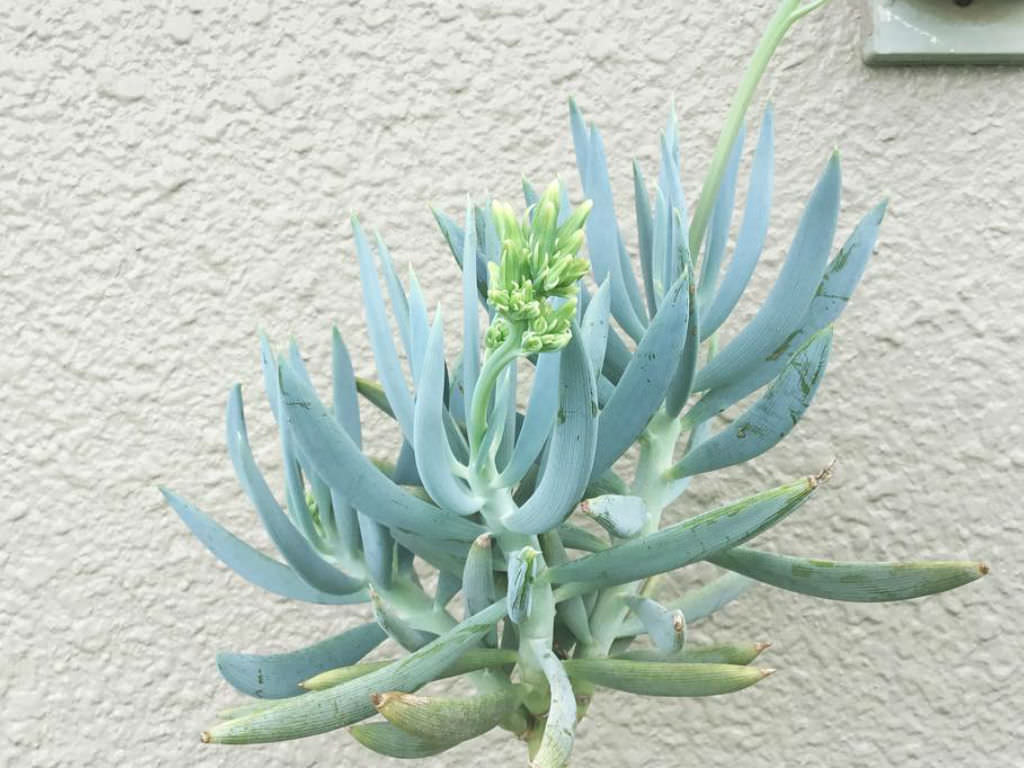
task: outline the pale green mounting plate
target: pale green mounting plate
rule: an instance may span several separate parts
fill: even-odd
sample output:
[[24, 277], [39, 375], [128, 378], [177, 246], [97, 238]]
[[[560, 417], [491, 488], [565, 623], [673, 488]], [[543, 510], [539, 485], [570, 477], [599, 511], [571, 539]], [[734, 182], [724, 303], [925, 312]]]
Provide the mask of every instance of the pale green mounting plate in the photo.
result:
[[868, 65], [920, 63], [1024, 63], [1024, 0], [974, 0], [964, 7], [952, 0], [867, 0], [863, 57]]

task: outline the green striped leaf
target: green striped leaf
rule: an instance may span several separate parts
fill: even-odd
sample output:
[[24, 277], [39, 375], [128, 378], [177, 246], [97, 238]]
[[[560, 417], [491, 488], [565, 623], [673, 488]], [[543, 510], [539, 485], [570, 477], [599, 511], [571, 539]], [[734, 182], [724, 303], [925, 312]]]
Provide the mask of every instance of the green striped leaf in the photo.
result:
[[410, 734], [388, 722], [373, 722], [354, 725], [348, 730], [356, 740], [363, 746], [378, 754], [401, 759], [417, 759], [442, 753], [457, 743], [446, 740], [426, 738]]
[[[686, 617], [689, 624], [693, 624], [713, 614], [741, 595], [756, 582], [739, 574], [729, 572], [700, 587], [688, 592], [680, 598], [667, 603], [666, 607], [681, 610]], [[617, 636], [632, 636], [643, 634], [646, 630], [638, 618], [633, 617], [625, 620]]]
[[652, 662], [597, 658], [567, 660], [564, 665], [571, 678], [584, 680], [595, 685], [642, 695], [670, 697], [698, 697], [732, 693], [759, 682], [774, 671], [739, 665], [663, 662]]
[[666, 654], [656, 648], [638, 649], [617, 654], [614, 658], [635, 661], [689, 663], [706, 663], [736, 665], [748, 665], [769, 647], [771, 643], [752, 643], [750, 644], [727, 644], [698, 646], [688, 645], [682, 650], [676, 653]]
[[[518, 656], [515, 650], [501, 650], [477, 648], [470, 648], [450, 665], [437, 674], [437, 679], [456, 676], [479, 670], [516, 663]], [[301, 688], [311, 691], [326, 689], [385, 668], [399, 660], [392, 659], [378, 662], [366, 662], [338, 668], [324, 672], [300, 683]]]
[[501, 600], [479, 614], [464, 621], [437, 639], [400, 661], [337, 686], [305, 694], [282, 702], [279, 706], [241, 718], [216, 724], [201, 735], [204, 742], [241, 744], [279, 741], [310, 736], [354, 724], [374, 714], [370, 694], [391, 690], [411, 692], [437, 677], [440, 672], [448, 667], [468, 648], [477, 642], [505, 613], [505, 601]]
[[802, 504], [817, 486], [817, 479], [808, 477], [750, 497], [712, 511], [695, 516], [646, 536], [626, 541], [610, 549], [586, 555], [570, 562], [549, 568], [541, 577], [555, 584], [581, 582], [593, 588], [631, 582], [702, 560], [718, 551], [744, 542], [780, 521]]
[[857, 602], [879, 602], [911, 599], [955, 588], [975, 580], [988, 573], [988, 567], [983, 563], [971, 561], [848, 562], [794, 557], [736, 547], [708, 559], [715, 564], [778, 588], [826, 599]]
[[391, 723], [407, 733], [426, 739], [443, 738], [446, 743], [454, 744], [477, 737], [497, 726], [519, 703], [520, 695], [518, 686], [508, 686], [493, 692], [463, 698], [449, 697], [425, 697], [399, 692], [388, 692], [372, 696], [373, 703], [378, 712]]

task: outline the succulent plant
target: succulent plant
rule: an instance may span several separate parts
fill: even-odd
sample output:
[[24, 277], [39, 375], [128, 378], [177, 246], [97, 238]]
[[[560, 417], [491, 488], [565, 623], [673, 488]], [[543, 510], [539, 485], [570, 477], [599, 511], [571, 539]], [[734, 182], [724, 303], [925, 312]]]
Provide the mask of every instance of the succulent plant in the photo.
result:
[[[617, 225], [602, 138], [571, 102], [571, 127], [585, 201], [573, 209], [565, 186], [556, 181], [539, 195], [524, 181], [525, 215], [505, 203], [468, 204], [463, 225], [438, 211], [435, 216], [462, 272], [462, 348], [455, 364], [447, 366], [441, 308], [431, 322], [415, 274], [404, 286], [379, 235], [373, 248], [356, 218], [353, 227], [377, 380], [357, 378], [339, 331], [333, 334], [333, 394], [326, 405], [315, 391], [296, 345], [279, 355], [261, 338], [264, 381], [284, 453], [286, 504], [281, 508], [255, 462], [248, 441], [240, 387], [230, 390], [227, 418], [228, 451], [241, 484], [285, 562], [261, 554], [174, 493], [163, 490], [170, 505], [214, 554], [246, 579], [278, 595], [325, 605], [371, 602], [375, 620], [295, 652], [269, 655], [223, 653], [216, 661], [227, 682], [256, 702], [226, 710], [202, 740], [235, 744], [292, 739], [346, 727], [361, 744], [381, 754], [408, 758], [430, 756], [500, 725], [527, 741], [531, 766], [566, 766], [578, 723], [599, 687], [670, 698], [738, 692], [771, 672], [751, 665], [765, 644], [692, 645], [686, 627], [707, 617], [758, 582], [816, 597], [852, 601], [903, 600], [957, 587], [987, 572], [976, 562], [853, 563], [780, 555], [744, 545], [806, 503], [830, 473], [827, 469], [663, 527], [662, 513], [685, 492], [692, 477], [753, 459], [785, 438], [809, 406], [824, 375], [836, 322], [872, 254], [885, 203], [869, 211], [830, 261], [841, 187], [838, 155], [831, 156], [810, 196], [776, 284], [754, 318], [719, 349], [717, 334], [745, 290], [766, 240], [773, 183], [773, 126], [770, 106], [761, 121], [741, 223], [724, 273], [747, 107], [768, 59], [790, 25], [815, 6], [784, 0], [757, 50], [727, 119], [692, 218], [686, 216], [674, 114], [662, 136], [655, 198], [634, 164], [637, 247], [642, 281], [638, 281]], [[403, 441], [394, 464], [368, 459], [361, 447], [359, 396], [396, 419]], [[715, 564], [724, 574], [677, 599], [659, 600], [660, 575], [703, 560]], [[432, 680], [466, 675], [477, 694], [460, 698], [415, 695]], [[388, 637], [409, 653], [399, 659], [360, 661]], [[630, 481], [619, 475], [616, 463], [635, 443], [640, 449]], [[715, 432], [714, 417], [760, 391], [759, 397]], [[517, 408], [519, 378], [533, 380], [524, 410]], [[408, 377], [389, 327], [388, 305], [408, 364]], [[490, 323], [481, 335], [481, 307]]]

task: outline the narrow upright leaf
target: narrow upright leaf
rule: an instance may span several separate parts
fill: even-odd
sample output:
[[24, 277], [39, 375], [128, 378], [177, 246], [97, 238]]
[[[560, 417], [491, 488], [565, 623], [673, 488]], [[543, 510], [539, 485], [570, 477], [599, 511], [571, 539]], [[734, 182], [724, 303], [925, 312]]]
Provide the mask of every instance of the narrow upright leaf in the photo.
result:
[[587, 306], [582, 319], [581, 328], [585, 348], [593, 371], [601, 371], [603, 366], [608, 337], [610, 305], [610, 290], [607, 277]]
[[701, 268], [698, 292], [701, 305], [705, 306], [709, 305], [715, 293], [722, 262], [727, 245], [735, 198], [735, 188], [745, 135], [745, 124], [741, 124], [740, 130], [734, 142], [732, 150], [715, 203], [708, 232], [705, 256]]
[[586, 680], [597, 685], [641, 695], [676, 697], [696, 697], [718, 695], [737, 691], [759, 682], [774, 671], [737, 665], [633, 661], [629, 660], [593, 658], [568, 660], [563, 664], [571, 677]]
[[772, 290], [753, 320], [728, 343], [697, 375], [695, 389], [699, 391], [719, 386], [753, 366], [778, 347], [797, 328], [809, 305], [824, 272], [835, 230], [839, 206], [840, 176], [838, 154], [833, 154], [807, 205], [783, 268]]

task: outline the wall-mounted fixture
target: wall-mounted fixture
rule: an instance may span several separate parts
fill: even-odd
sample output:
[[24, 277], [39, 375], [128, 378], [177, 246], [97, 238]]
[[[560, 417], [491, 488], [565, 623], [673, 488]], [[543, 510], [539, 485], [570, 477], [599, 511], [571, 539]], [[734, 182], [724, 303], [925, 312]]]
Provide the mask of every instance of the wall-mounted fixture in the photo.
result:
[[911, 63], [1024, 63], [1024, 0], [866, 0], [865, 29], [863, 56], [866, 63], [872, 65]]

